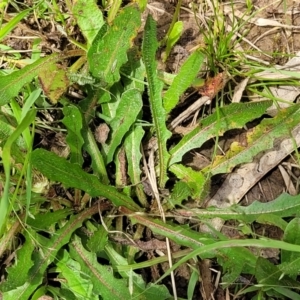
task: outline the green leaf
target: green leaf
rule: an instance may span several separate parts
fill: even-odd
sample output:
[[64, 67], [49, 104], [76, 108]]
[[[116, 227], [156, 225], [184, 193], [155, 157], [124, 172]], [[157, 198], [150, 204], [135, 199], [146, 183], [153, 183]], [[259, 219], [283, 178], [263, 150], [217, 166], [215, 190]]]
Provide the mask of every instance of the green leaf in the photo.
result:
[[127, 158], [128, 164], [128, 174], [131, 180], [132, 185], [133, 184], [138, 184], [141, 180], [141, 169], [140, 167], [142, 156], [140, 148], [141, 143], [145, 132], [142, 126], [135, 126], [131, 131], [126, 138], [124, 142], [125, 150]]
[[[294, 219], [290, 221], [285, 230], [283, 238], [284, 241], [290, 243], [298, 245], [300, 245], [300, 218], [294, 218]], [[293, 266], [293, 270], [297, 270], [297, 273], [293, 273], [289, 272], [290, 275], [294, 276], [299, 274], [300, 272], [300, 263], [299, 254], [296, 252], [294, 252], [282, 250], [281, 253], [281, 262], [284, 264], [292, 264]], [[298, 197], [300, 203], [300, 198], [298, 195]]]
[[16, 257], [14, 263], [11, 267], [5, 268], [8, 274], [5, 281], [0, 284], [0, 290], [3, 292], [7, 292], [25, 284], [28, 278], [28, 273], [30, 269], [34, 263], [31, 257], [34, 250], [35, 246], [29, 234], [25, 232], [24, 239], [25, 237], [25, 242], [23, 243], [21, 248], [16, 251]]
[[76, 163], [81, 166], [83, 164], [82, 149], [84, 142], [81, 132], [83, 125], [82, 115], [79, 109], [74, 105], [69, 105], [63, 107], [64, 118], [62, 121], [67, 128], [67, 135], [66, 140], [70, 148], [70, 163]]
[[[243, 240], [229, 240], [214, 242], [207, 244], [201, 246], [189, 253], [173, 265], [172, 268], [168, 269], [163, 276], [161, 276], [159, 280], [162, 280], [178, 267], [189, 260], [198, 255], [202, 256], [206, 254], [214, 255], [215, 258], [216, 253], [220, 253], [221, 258], [225, 248], [229, 248], [231, 250], [235, 248], [242, 247], [250, 247], [269, 248], [273, 248], [284, 249], [284, 250], [300, 252], [300, 246], [291, 244], [284, 242], [275, 240], [267, 239], [247, 239]], [[256, 262], [256, 258], [253, 254], [249, 262], [248, 260], [252, 254], [248, 250], [249, 257], [245, 256], [244, 257], [251, 266], [255, 260]], [[264, 274], [259, 277], [265, 279]], [[299, 282], [298, 284], [297, 281], [295, 286], [299, 286]], [[235, 263], [233, 260], [232, 262], [233, 266]], [[292, 281], [288, 279], [289, 284]], [[276, 285], [278, 284], [278, 277]], [[271, 266], [275, 267], [272, 263]], [[257, 271], [256, 274], [260, 274]], [[259, 263], [256, 264], [259, 266]], [[238, 251], [241, 249], [237, 249]], [[265, 272], [269, 274], [271, 273]], [[230, 258], [230, 256], [227, 257]], [[280, 270], [279, 273], [280, 276]]]
[[192, 198], [196, 200], [200, 200], [205, 198], [209, 192], [210, 184], [210, 177], [206, 174], [204, 174], [200, 172], [195, 171], [191, 168], [190, 167], [186, 167], [180, 164], [174, 164], [176, 165], [172, 165], [169, 169], [173, 173], [180, 179], [187, 184], [190, 189]]
[[121, 97], [121, 100], [117, 109], [115, 117], [111, 120], [110, 125], [112, 132], [109, 144], [107, 145], [103, 145], [104, 150], [107, 154], [106, 163], [110, 163], [112, 161], [116, 148], [120, 145], [122, 140], [127, 133], [139, 114], [143, 105], [140, 92], [135, 89], [131, 89], [124, 92]]
[[222, 136], [227, 130], [241, 128], [248, 122], [262, 115], [272, 103], [272, 101], [265, 101], [261, 102], [241, 103], [234, 103], [225, 107], [219, 108], [219, 111], [214, 113], [206, 118], [199, 121], [199, 125], [189, 133], [184, 136], [177, 145], [170, 150], [171, 155], [170, 164], [173, 164], [181, 160], [183, 155], [192, 149], [198, 148], [211, 138], [215, 136]]
[[32, 154], [32, 165], [36, 168], [48, 178], [54, 181], [60, 182], [67, 186], [77, 188], [86, 192], [93, 197], [102, 196], [109, 199], [117, 206], [122, 206], [129, 207], [134, 210], [140, 211], [139, 206], [134, 203], [132, 199], [125, 195], [118, 192], [116, 188], [101, 183], [96, 176], [84, 172], [80, 166], [76, 164], [72, 164], [63, 158], [59, 157], [53, 153], [42, 149], [36, 149]]
[[[218, 255], [218, 264], [223, 267], [222, 285], [225, 288], [229, 286], [234, 283], [243, 272], [243, 271], [248, 274], [254, 274], [256, 258], [248, 249], [244, 248], [232, 248], [230, 249], [221, 249], [221, 255]], [[244, 269], [248, 267], [248, 270]]]
[[42, 58], [27, 66], [22, 69], [5, 76], [0, 76], [0, 106], [1, 106], [9, 102], [11, 98], [17, 96], [22, 87], [27, 83], [31, 82], [33, 78], [37, 76], [40, 72], [44, 70], [48, 70], [49, 66], [58, 61], [66, 58], [83, 54], [79, 51], [71, 51], [61, 54], [53, 54], [44, 58]]
[[[106, 244], [108, 240], [108, 232], [103, 226], [99, 226], [99, 228], [93, 232], [92, 236], [91, 236], [87, 242], [87, 246], [90, 251], [94, 253], [98, 253], [101, 251], [103, 251]], [[106, 221], [106, 226], [108, 226], [107, 222]], [[111, 222], [111, 220], [108, 220], [108, 222]]]
[[[209, 166], [202, 170], [202, 172], [209, 172], [213, 175], [230, 172], [236, 165], [252, 161], [254, 156], [260, 152], [272, 148], [275, 140], [279, 138], [285, 138], [291, 135], [291, 132], [294, 127], [300, 123], [300, 104], [295, 104], [290, 107], [283, 109], [273, 118], [269, 119], [265, 119], [257, 126], [247, 134], [247, 146], [242, 145], [235, 141], [231, 146], [230, 150], [223, 156], [217, 156], [212, 166]], [[244, 110], [241, 116], [245, 114]]]
[[180, 97], [186, 89], [190, 87], [201, 68], [204, 60], [204, 56], [200, 51], [196, 51], [186, 60], [180, 69], [178, 74], [173, 80], [171, 85], [165, 94], [163, 100], [165, 110], [167, 114], [176, 106], [178, 102]]
[[[131, 270], [129, 271], [121, 271], [120, 274], [123, 278], [131, 278], [133, 285], [133, 291], [132, 295], [137, 297], [140, 300], [147, 300], [168, 299], [171, 297], [168, 290], [166, 286], [150, 284], [147, 286], [142, 277], [142, 276], [137, 274]], [[127, 260], [123, 257], [112, 247], [110, 243], [108, 243], [105, 248], [105, 251], [114, 267], [128, 265]]]
[[29, 217], [28, 216], [26, 224], [32, 227], [37, 231], [41, 231], [43, 230], [47, 231], [51, 225], [58, 223], [59, 221], [64, 219], [69, 215], [71, 214], [72, 210], [70, 209], [65, 208], [60, 210], [55, 211], [51, 211], [44, 213], [40, 213], [34, 216], [34, 219]]
[[[239, 275], [237, 271], [237, 266], [234, 270], [231, 266], [235, 266], [235, 261], [240, 262], [239, 270], [243, 270], [247, 273], [254, 274], [256, 259], [255, 255], [251, 253], [248, 249], [242, 249], [238, 247], [244, 247], [239, 244], [240, 240], [228, 240], [221, 234], [218, 235], [225, 241], [220, 242], [216, 242], [214, 238], [209, 234], [197, 232], [183, 225], [175, 225], [170, 222], [166, 224], [159, 220], [147, 217], [143, 215], [132, 214], [129, 210], [122, 208], [121, 211], [124, 214], [129, 215], [133, 223], [138, 223], [143, 225], [150, 229], [154, 233], [167, 237], [180, 245], [194, 249], [194, 255], [188, 254], [189, 260], [199, 254], [203, 258], [218, 258], [230, 276], [234, 280]], [[264, 241], [261, 243], [264, 247], [268, 247], [268, 242]], [[180, 262], [186, 261], [186, 257], [183, 257]], [[252, 240], [248, 240], [248, 244], [251, 244]], [[281, 245], [282, 246], [286, 246], [284, 245], [293, 246], [290, 244]], [[177, 268], [181, 263], [176, 263]], [[298, 251], [300, 251], [300, 247], [297, 247]], [[224, 245], [224, 247], [220, 247], [219, 245]], [[218, 245], [214, 246], [216, 244], [220, 244]]]
[[73, 3], [73, 14], [76, 19], [81, 32], [86, 39], [89, 45], [91, 45], [93, 40], [104, 23], [103, 14], [94, 0], [79, 0]]
[[193, 298], [194, 293], [196, 288], [196, 286], [199, 281], [200, 275], [199, 270], [193, 267], [192, 268], [192, 273], [191, 273], [188, 285], [187, 294], [188, 297], [187, 298], [188, 300], [192, 300]]
[[116, 0], [112, 2], [109, 9], [108, 14], [107, 21], [109, 24], [114, 20], [117, 13], [122, 3], [122, 0]]
[[52, 102], [50, 103], [56, 104], [64, 93], [65, 93], [69, 85], [69, 79], [66, 74], [66, 71], [60, 66], [54, 63], [46, 65], [48, 69], [44, 68], [40, 70], [38, 78], [42, 88], [45, 95]]
[[[224, 220], [228, 220], [232, 219], [239, 220], [249, 223], [251, 223], [257, 220], [262, 216], [266, 216], [270, 215], [278, 218], [291, 217], [295, 215], [299, 211], [300, 207], [300, 196], [291, 196], [283, 192], [279, 197], [272, 201], [264, 203], [258, 201], [254, 201], [251, 205], [247, 206], [241, 206], [235, 205], [227, 209], [220, 209], [211, 207], [208, 209], [193, 209], [192, 211], [199, 216], [200, 219], [207, 218], [213, 218], [218, 217]], [[273, 225], [277, 225], [276, 223]]]
[[78, 262], [72, 259], [69, 254], [65, 249], [63, 252], [63, 257], [57, 261], [56, 266], [57, 264], [57, 271], [60, 271], [59, 278], [63, 280], [61, 280], [61, 286], [71, 291], [76, 295], [76, 299], [81, 300], [89, 299], [90, 300], [94, 300], [99, 299], [98, 295], [93, 294], [93, 286], [91, 282], [89, 277], [82, 273], [81, 266]]
[[37, 76], [42, 69], [47, 69], [49, 65], [58, 60], [59, 56], [58, 54], [54, 54], [43, 58], [42, 58], [20, 70], [14, 72], [8, 75], [0, 77], [0, 106], [1, 106], [9, 102], [11, 98], [17, 96], [23, 85], [30, 82], [33, 78]]
[[98, 295], [102, 296], [102, 299], [132, 299], [127, 285], [127, 280], [123, 279], [118, 279], [114, 277], [113, 269], [109, 266], [103, 266], [98, 263], [97, 258], [95, 254], [87, 251], [83, 246], [79, 238], [75, 236], [73, 241], [70, 245], [70, 252], [71, 258], [79, 262], [82, 271], [89, 279], [89, 280], [93, 285], [93, 292]]
[[62, 246], [69, 242], [71, 236], [75, 230], [81, 226], [84, 219], [86, 217], [84, 213], [75, 216], [71, 216], [70, 220], [61, 228], [57, 230], [53, 236], [49, 239], [44, 237], [29, 229], [31, 237], [38, 241], [38, 244], [42, 246], [36, 251], [31, 252], [34, 264], [32, 268], [24, 274], [27, 274], [26, 282], [21, 286], [8, 292], [3, 294], [4, 299], [9, 300], [16, 300], [29, 299], [32, 294], [36, 289], [42, 282], [44, 273], [48, 267], [55, 259], [58, 252]]
[[108, 102], [102, 104], [101, 106], [102, 110], [102, 114], [99, 116], [108, 123], [116, 116], [116, 111], [119, 105], [120, 105], [121, 97], [122, 93], [124, 92], [124, 88], [122, 84], [120, 82], [116, 82], [110, 89], [111, 96], [111, 100]]
[[163, 56], [163, 61], [165, 62], [167, 59], [169, 55], [171, 50], [176, 43], [179, 39], [183, 31], [184, 26], [182, 21], [179, 21], [175, 23], [168, 37], [166, 44], [166, 48], [165, 52]]
[[171, 203], [174, 208], [177, 205], [181, 205], [182, 201], [184, 200], [188, 200], [188, 199], [191, 195], [191, 190], [186, 182], [180, 181], [175, 183], [174, 187], [170, 196], [168, 199], [168, 203]]
[[[6, 141], [6, 140], [16, 129], [17, 124], [13, 118], [8, 116], [0, 115], [0, 140], [1, 142]], [[26, 145], [24, 139], [21, 137], [19, 137], [15, 142], [16, 145], [23, 150], [27, 149], [26, 148]]]
[[273, 288], [276, 292], [280, 294], [279, 297], [276, 295], [274, 296], [277, 296], [277, 300], [280, 297], [282, 297], [282, 295], [286, 297], [285, 299], [295, 300], [299, 300], [300, 299], [299, 294], [300, 293], [292, 291], [290, 288], [288, 288], [283, 287], [277, 286]]
[[148, 0], [138, 0], [136, 1], [139, 6], [139, 7], [143, 13], [146, 8]]
[[152, 232], [169, 238], [180, 245], [196, 249], [200, 247], [205, 243], [209, 243], [213, 241], [209, 236], [209, 234], [201, 233], [191, 230], [186, 226], [182, 225], [180, 226], [172, 224], [166, 224], [158, 219], [154, 219], [149, 217], [145, 217], [144, 215], [131, 214], [131, 212], [124, 208], [122, 208], [122, 212], [129, 215], [133, 223], [138, 223], [143, 225], [149, 228]]
[[143, 62], [140, 56], [139, 50], [137, 48], [133, 48], [129, 50], [128, 55], [128, 62], [124, 65], [122, 66], [121, 70], [122, 78], [122, 82], [125, 88], [125, 89], [129, 89], [133, 88], [137, 89], [141, 92], [143, 92], [145, 88], [146, 83], [144, 82], [145, 74], [145, 67]]
[[282, 230], [286, 230], [285, 229], [287, 225], [287, 222], [282, 219], [281, 217], [271, 214], [263, 214], [259, 216], [258, 216], [256, 220], [256, 222], [262, 224], [266, 224], [271, 225], [272, 223], [275, 227], [276, 226]]
[[104, 160], [91, 130], [87, 125], [85, 121], [83, 121], [83, 125], [82, 134], [84, 141], [84, 149], [88, 152], [91, 157], [92, 161], [92, 168], [96, 176], [97, 175], [98, 176], [100, 181], [104, 184], [109, 184], [109, 181]]
[[259, 284], [268, 288], [271, 286], [277, 286], [299, 288], [300, 284], [296, 281], [292, 279], [285, 276], [282, 279], [282, 274], [278, 267], [274, 265], [267, 260], [261, 257], [260, 256], [257, 260], [255, 276]]
[[92, 46], [88, 52], [88, 61], [91, 73], [94, 77], [99, 78], [104, 86], [110, 86], [115, 82], [119, 81], [120, 77], [119, 71], [121, 66], [127, 62], [127, 50], [131, 47], [132, 41], [135, 37], [140, 26], [140, 13], [135, 6], [128, 6], [120, 11], [119, 15], [115, 18], [111, 27], [103, 26], [94, 41]]
[[128, 166], [128, 174], [130, 178], [132, 184], [138, 198], [143, 207], [147, 207], [148, 203], [141, 183], [141, 162], [142, 156], [140, 147], [145, 132], [142, 126], [134, 126], [130, 132], [125, 138], [124, 143], [125, 150]]
[[166, 114], [162, 104], [162, 99], [161, 95], [163, 84], [158, 78], [156, 68], [156, 63], [155, 59], [156, 51], [158, 44], [156, 37], [156, 24], [150, 14], [148, 16], [145, 27], [143, 44], [142, 49], [143, 58], [145, 65], [148, 83], [149, 84], [148, 91], [151, 111], [154, 125], [157, 136], [158, 147], [159, 165], [159, 186], [163, 188], [167, 179], [166, 172], [168, 165], [169, 154], [166, 147], [166, 141], [170, 138], [171, 134], [167, 129], [166, 124]]

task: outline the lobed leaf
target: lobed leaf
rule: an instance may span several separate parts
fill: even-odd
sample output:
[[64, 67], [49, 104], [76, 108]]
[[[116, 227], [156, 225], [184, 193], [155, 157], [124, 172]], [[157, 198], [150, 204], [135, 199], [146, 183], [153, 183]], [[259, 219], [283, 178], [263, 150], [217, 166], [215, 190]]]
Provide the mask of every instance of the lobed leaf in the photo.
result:
[[[94, 253], [98, 253], [104, 250], [105, 245], [107, 244], [108, 238], [108, 230], [101, 225], [96, 229], [92, 230], [93, 234], [92, 235], [87, 242], [86, 245], [88, 249], [89, 250]], [[106, 225], [109, 229], [110, 223], [112, 222], [111, 218], [110, 220], [104, 219]], [[91, 231], [90, 228], [89, 231]]]
[[286, 276], [282, 276], [282, 274], [277, 266], [273, 264], [266, 259], [261, 257], [258, 257], [256, 266], [256, 270], [255, 275], [258, 282], [261, 286], [267, 288], [270, 286], [278, 286], [279, 281], [281, 286], [297, 288], [299, 289], [300, 287], [300, 283]]
[[263, 216], [271, 215], [276, 216], [279, 218], [291, 217], [295, 215], [299, 211], [300, 207], [300, 196], [291, 196], [287, 194], [283, 193], [279, 197], [272, 201], [265, 203], [255, 201], [248, 206], [240, 206], [234, 205], [227, 209], [222, 209], [210, 207], [209, 209], [193, 209], [192, 212], [199, 216], [200, 219], [209, 218], [213, 218], [218, 217], [224, 220], [232, 220], [230, 219], [245, 221], [243, 222], [251, 223], [257, 220]]
[[199, 125], [189, 133], [184, 136], [177, 145], [173, 147], [170, 151], [171, 154], [170, 165], [175, 163], [181, 160], [183, 155], [192, 149], [200, 147], [206, 141], [215, 136], [221, 136], [228, 130], [243, 127], [248, 122], [261, 116], [272, 103], [272, 101], [264, 101], [262, 102], [240, 103], [234, 103], [225, 107], [219, 108], [219, 112], [216, 112], [204, 119], [199, 121]]
[[117, 206], [122, 206], [129, 207], [134, 210], [140, 210], [139, 206], [134, 203], [132, 199], [125, 195], [118, 192], [116, 188], [101, 183], [96, 176], [84, 172], [80, 166], [76, 164], [72, 164], [63, 158], [59, 157], [53, 153], [42, 149], [35, 149], [32, 154], [32, 165], [36, 168], [48, 178], [51, 180], [60, 182], [67, 186], [77, 188], [86, 192], [93, 197], [102, 196], [109, 199]]
[[276, 117], [269, 119], [265, 119], [257, 126], [247, 134], [247, 146], [242, 145], [237, 142], [232, 143], [229, 151], [223, 156], [217, 156], [214, 162], [211, 166], [205, 168], [201, 172], [209, 172], [213, 175], [217, 174], [230, 172], [236, 165], [252, 161], [255, 156], [260, 152], [272, 148], [275, 140], [284, 137], [290, 136], [292, 130], [300, 121], [300, 104], [296, 104], [288, 108], [283, 109], [278, 113]]
[[[170, 295], [168, 289], [163, 285], [146, 284], [143, 279], [142, 276], [132, 271], [132, 269], [129, 271], [121, 271], [120, 274], [123, 278], [131, 278], [133, 285], [133, 290], [132, 294], [136, 296], [141, 300], [146, 300], [169, 299]], [[109, 242], [105, 247], [105, 251], [110, 260], [111, 264], [115, 267], [124, 266], [128, 266], [127, 259], [123, 257], [114, 249]]]
[[[248, 250], [242, 248], [245, 247], [270, 248], [282, 249], [290, 251], [300, 252], [300, 246], [291, 244], [284, 242], [275, 240], [267, 239], [245, 239], [243, 240], [229, 240], [214, 242], [201, 246], [189, 253], [184, 257], [177, 262], [169, 269], [165, 273], [159, 280], [162, 280], [178, 267], [189, 260], [198, 255], [202, 257], [202, 256], [206, 254], [210, 254], [214, 258], [219, 252], [221, 257], [224, 252], [229, 254], [226, 259], [230, 260], [230, 251], [236, 251], [236, 256], [242, 250], [244, 253], [242, 254], [247, 264], [251, 267], [258, 259]], [[236, 265], [234, 259], [231, 261], [232, 265]], [[265, 279], [264, 275], [260, 276]], [[245, 255], [246, 250], [247, 255]]]
[[168, 204], [171, 204], [173, 208], [177, 205], [181, 205], [183, 200], [188, 200], [189, 197], [191, 197], [191, 190], [189, 186], [186, 182], [182, 181], [177, 181], [175, 184], [173, 189], [172, 192], [168, 198]]
[[162, 90], [163, 84], [158, 78], [156, 68], [156, 63], [155, 59], [156, 51], [158, 44], [156, 37], [156, 26], [155, 22], [149, 14], [148, 16], [145, 27], [143, 44], [142, 47], [142, 53], [147, 75], [148, 85], [149, 83], [148, 90], [150, 105], [151, 112], [154, 125], [157, 136], [158, 147], [159, 165], [159, 185], [162, 189], [167, 179], [166, 171], [168, 164], [169, 154], [167, 150], [166, 143], [172, 134], [167, 130], [166, 123], [165, 111], [163, 107], [161, 94]]
[[50, 226], [57, 223], [61, 220], [65, 219], [67, 216], [71, 214], [72, 210], [67, 208], [66, 208], [55, 211], [49, 211], [45, 213], [41, 213], [37, 214], [32, 218], [28, 217], [27, 220], [26, 224], [30, 226], [35, 228], [36, 231], [43, 231], [43, 230], [47, 231]]
[[62, 258], [57, 261], [56, 266], [59, 273], [59, 277], [61, 280], [61, 286], [72, 292], [76, 295], [76, 299], [81, 300], [89, 299], [90, 300], [94, 300], [99, 299], [99, 296], [93, 293], [93, 285], [88, 277], [82, 271], [80, 263], [71, 258], [69, 253], [64, 249]]
[[103, 299], [131, 299], [126, 279], [119, 279], [114, 276], [113, 269], [109, 266], [103, 266], [98, 263], [95, 253], [88, 252], [83, 246], [79, 238], [80, 237], [75, 236], [73, 241], [70, 245], [70, 252], [71, 258], [79, 262], [83, 273], [88, 276], [89, 280], [93, 285], [93, 292], [98, 295], [102, 296]]
[[55, 259], [58, 252], [62, 246], [69, 242], [71, 236], [75, 230], [81, 226], [83, 221], [85, 217], [85, 213], [81, 213], [80, 215], [73, 216], [72, 215], [70, 219], [62, 228], [58, 229], [52, 237], [48, 239], [43, 236], [38, 234], [34, 230], [29, 229], [31, 236], [35, 238], [41, 246], [40, 251], [31, 252], [32, 256], [32, 259], [34, 263], [32, 268], [28, 272], [24, 273], [27, 274], [26, 282], [21, 286], [15, 289], [9, 291], [3, 295], [5, 299], [9, 300], [30, 299], [30, 297], [34, 291], [41, 283], [43, 279], [44, 274], [47, 268]]
[[180, 164], [174, 164], [169, 168], [172, 173], [173, 173], [180, 179], [185, 183], [186, 183], [189, 188], [191, 192], [191, 197], [196, 200], [200, 200], [206, 198], [208, 191], [209, 193], [210, 177], [206, 174], [204, 174], [200, 172], [195, 171], [191, 168], [190, 167], [186, 167]]

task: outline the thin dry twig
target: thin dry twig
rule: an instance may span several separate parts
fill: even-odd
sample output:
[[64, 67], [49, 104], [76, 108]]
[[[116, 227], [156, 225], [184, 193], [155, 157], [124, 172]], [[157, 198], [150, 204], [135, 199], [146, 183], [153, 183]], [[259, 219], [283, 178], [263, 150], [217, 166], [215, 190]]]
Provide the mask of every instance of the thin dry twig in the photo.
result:
[[[154, 150], [153, 147], [150, 151], [148, 162], [148, 166], [147, 164], [143, 149], [142, 150], [143, 160], [146, 174], [150, 183], [151, 188], [155, 199], [157, 203], [163, 222], [166, 223], [166, 219], [165, 214], [163, 208], [161, 204], [160, 197], [157, 185], [157, 181], [156, 177], [154, 159]], [[169, 238], [166, 237], [167, 252], [168, 260], [170, 268], [172, 268], [173, 264], [172, 259], [170, 243]], [[175, 300], [177, 299], [177, 292], [174, 273], [172, 270], [171, 274], [171, 278], [173, 294]]]
[[169, 124], [168, 129], [172, 131], [173, 130], [182, 122], [187, 118], [193, 113], [197, 111], [199, 109], [210, 100], [210, 98], [206, 96], [204, 96], [200, 98], [190, 106], [183, 112], [178, 116]]

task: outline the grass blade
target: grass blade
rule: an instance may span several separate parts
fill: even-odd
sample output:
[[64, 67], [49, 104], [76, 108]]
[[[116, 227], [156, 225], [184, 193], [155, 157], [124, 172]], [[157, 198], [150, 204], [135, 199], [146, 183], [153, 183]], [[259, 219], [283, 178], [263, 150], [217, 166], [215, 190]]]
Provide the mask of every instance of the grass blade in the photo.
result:
[[23, 18], [27, 16], [27, 14], [33, 9], [31, 8], [26, 10], [25, 10], [20, 13], [12, 19], [0, 29], [0, 41], [2, 41], [7, 35], [8, 34], [15, 28]]
[[30, 125], [35, 119], [36, 111], [31, 109], [16, 129], [8, 138], [3, 148], [2, 156], [2, 160], [5, 173], [5, 184], [3, 193], [0, 204], [0, 236], [2, 236], [4, 224], [6, 223], [6, 220], [11, 210], [9, 200], [10, 179], [11, 165], [11, 153], [12, 145], [25, 130], [27, 130]]

